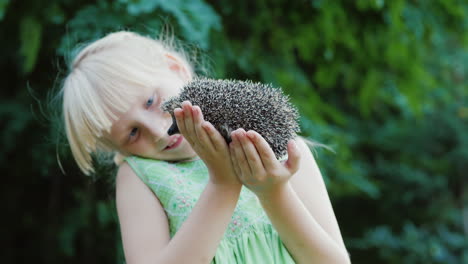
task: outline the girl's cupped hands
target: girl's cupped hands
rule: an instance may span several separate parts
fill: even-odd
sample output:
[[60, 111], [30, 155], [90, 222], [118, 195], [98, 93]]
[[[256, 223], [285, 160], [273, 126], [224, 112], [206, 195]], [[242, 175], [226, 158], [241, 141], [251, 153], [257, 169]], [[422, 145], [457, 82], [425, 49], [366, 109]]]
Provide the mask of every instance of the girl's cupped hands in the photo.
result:
[[287, 147], [288, 157], [286, 161], [280, 162], [275, 156], [274, 152], [264, 138], [259, 134], [252, 130], [247, 132], [241, 128], [231, 133], [232, 142], [230, 144], [231, 157], [234, 170], [240, 182], [256, 194], [259, 198], [266, 197], [273, 195], [287, 184], [289, 180], [299, 169], [300, 153], [294, 140], [290, 140]]
[[215, 184], [232, 184], [236, 185], [240, 183], [235, 174], [231, 161], [229, 148], [225, 140], [222, 136], [210, 122], [204, 120], [202, 112], [199, 106], [194, 106], [188, 101], [184, 101], [181, 108], [174, 109], [174, 112], [179, 130], [184, 137], [191, 145], [193, 149], [205, 163], [210, 173], [210, 181]]

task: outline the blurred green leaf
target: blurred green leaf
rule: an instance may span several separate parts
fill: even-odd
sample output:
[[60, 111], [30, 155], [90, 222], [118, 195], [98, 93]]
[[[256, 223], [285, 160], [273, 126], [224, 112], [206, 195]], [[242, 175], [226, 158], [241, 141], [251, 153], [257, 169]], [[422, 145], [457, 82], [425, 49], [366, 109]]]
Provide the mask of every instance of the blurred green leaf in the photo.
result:
[[0, 21], [2, 21], [5, 15], [7, 9], [10, 2], [10, 0], [0, 0]]
[[20, 34], [20, 42], [21, 44], [19, 52], [23, 59], [22, 68], [23, 73], [30, 73], [34, 68], [41, 45], [42, 33], [42, 26], [40, 22], [34, 17], [30, 16], [26, 16], [22, 18], [19, 28]]
[[369, 116], [374, 105], [376, 104], [375, 99], [377, 98], [376, 94], [381, 90], [383, 85], [380, 79], [380, 74], [374, 70], [371, 69], [365, 76], [361, 87], [359, 97], [360, 109], [365, 116]]
[[65, 15], [64, 11], [60, 6], [59, 4], [55, 3], [46, 8], [44, 12], [46, 17], [48, 21], [54, 24], [60, 24], [64, 23], [65, 19]]

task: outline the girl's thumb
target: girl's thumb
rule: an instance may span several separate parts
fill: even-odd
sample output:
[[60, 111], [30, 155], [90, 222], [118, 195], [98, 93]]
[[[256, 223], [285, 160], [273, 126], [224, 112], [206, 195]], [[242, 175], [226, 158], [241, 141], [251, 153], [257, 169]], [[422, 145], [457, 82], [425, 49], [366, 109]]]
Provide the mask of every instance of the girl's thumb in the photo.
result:
[[295, 141], [291, 139], [288, 143], [287, 147], [288, 155], [288, 159], [285, 164], [285, 166], [289, 171], [292, 174], [296, 173], [299, 168], [300, 158], [301, 156], [299, 150]]

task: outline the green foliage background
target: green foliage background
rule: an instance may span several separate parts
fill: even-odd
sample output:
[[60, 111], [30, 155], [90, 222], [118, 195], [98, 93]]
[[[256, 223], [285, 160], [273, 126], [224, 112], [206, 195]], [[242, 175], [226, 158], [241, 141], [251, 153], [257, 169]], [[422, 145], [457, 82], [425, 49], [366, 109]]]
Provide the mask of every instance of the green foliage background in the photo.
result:
[[1, 71], [2, 83], [0, 110], [1, 140], [0, 164], [2, 168], [3, 237], [9, 245], [3, 248], [2, 263], [123, 263], [123, 258], [114, 201], [112, 165], [101, 163], [96, 177], [90, 178], [80, 174], [69, 153], [60, 125], [53, 121], [60, 106], [59, 100], [51, 100], [67, 71], [67, 64], [76, 46], [98, 38], [111, 31], [126, 29], [155, 36], [169, 24], [175, 36], [189, 44], [189, 53], [204, 61], [210, 75], [219, 78], [251, 79], [280, 86], [290, 95], [302, 114], [301, 124], [304, 135], [332, 147], [336, 153], [317, 148], [316, 156], [323, 173], [345, 241], [354, 263], [468, 263], [468, 3], [462, 0], [412, 0], [300, 1], [272, 0], [244, 1], [172, 0], [22, 1], [0, 0]]

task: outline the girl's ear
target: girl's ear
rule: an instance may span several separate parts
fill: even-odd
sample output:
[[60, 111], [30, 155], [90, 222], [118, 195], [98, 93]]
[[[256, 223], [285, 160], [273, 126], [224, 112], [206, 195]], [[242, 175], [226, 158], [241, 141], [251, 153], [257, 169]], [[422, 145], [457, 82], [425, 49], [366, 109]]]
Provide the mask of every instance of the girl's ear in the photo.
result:
[[181, 61], [172, 55], [168, 53], [166, 53], [165, 56], [167, 58], [167, 62], [169, 66], [170, 69], [177, 74], [183, 79], [187, 81], [191, 80], [192, 77], [189, 71], [188, 70]]

